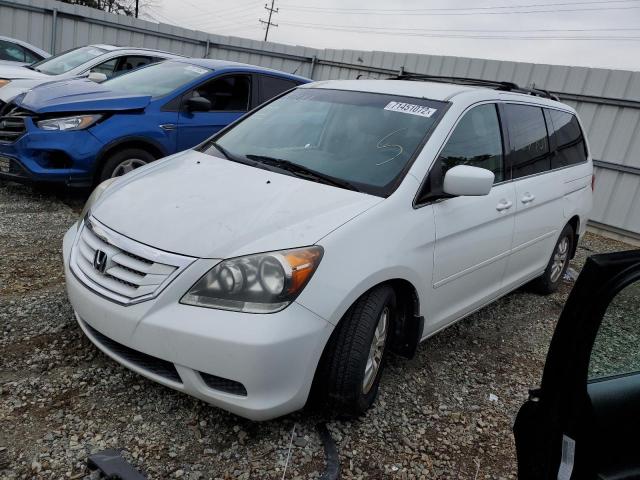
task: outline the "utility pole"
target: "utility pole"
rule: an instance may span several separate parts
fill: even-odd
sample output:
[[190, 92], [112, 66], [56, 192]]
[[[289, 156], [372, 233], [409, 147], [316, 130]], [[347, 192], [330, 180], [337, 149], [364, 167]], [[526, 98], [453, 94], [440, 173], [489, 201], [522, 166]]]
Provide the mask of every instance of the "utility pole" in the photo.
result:
[[139, 10], [139, 0], [136, 0], [135, 5], [135, 18], [138, 18]]
[[265, 21], [259, 18], [259, 22], [265, 24], [266, 26], [265, 36], [264, 41], [266, 42], [268, 38], [268, 35], [270, 26], [278, 27], [278, 25], [274, 23], [271, 22], [272, 14], [274, 13], [278, 13], [279, 9], [274, 7], [275, 0], [271, 0], [271, 7], [269, 7], [266, 3], [264, 8], [269, 12], [268, 19], [269, 20]]

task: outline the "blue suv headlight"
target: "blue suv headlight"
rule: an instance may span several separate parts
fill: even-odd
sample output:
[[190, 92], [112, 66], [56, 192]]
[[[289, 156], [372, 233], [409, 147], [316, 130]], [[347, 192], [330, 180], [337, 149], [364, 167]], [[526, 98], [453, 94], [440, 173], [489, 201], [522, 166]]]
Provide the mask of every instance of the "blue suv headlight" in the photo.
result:
[[36, 124], [40, 129], [52, 131], [66, 131], [81, 130], [89, 127], [94, 124], [104, 116], [100, 114], [92, 114], [90, 115], [81, 115], [43, 120], [37, 122]]

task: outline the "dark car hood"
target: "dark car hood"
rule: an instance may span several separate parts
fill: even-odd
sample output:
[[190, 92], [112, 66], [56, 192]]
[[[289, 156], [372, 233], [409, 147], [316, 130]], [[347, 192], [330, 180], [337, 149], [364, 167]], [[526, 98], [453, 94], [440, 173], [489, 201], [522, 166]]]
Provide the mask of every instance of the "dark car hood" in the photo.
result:
[[86, 79], [74, 79], [48, 83], [40, 85], [17, 98], [15, 102], [18, 106], [37, 113], [74, 112], [138, 110], [143, 109], [150, 103], [151, 96], [128, 95], [109, 90], [107, 87]]

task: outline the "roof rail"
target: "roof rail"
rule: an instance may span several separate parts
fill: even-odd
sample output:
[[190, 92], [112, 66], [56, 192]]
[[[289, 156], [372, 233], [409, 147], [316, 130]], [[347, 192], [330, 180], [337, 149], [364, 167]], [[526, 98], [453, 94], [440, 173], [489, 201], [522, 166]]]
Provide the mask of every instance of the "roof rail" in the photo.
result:
[[391, 77], [388, 79], [399, 80], [428, 81], [446, 83], [450, 83], [473, 86], [482, 86], [499, 90], [527, 94], [559, 101], [558, 96], [546, 90], [532, 87], [521, 87], [515, 83], [511, 82], [452, 76], [440, 76], [405, 72]]

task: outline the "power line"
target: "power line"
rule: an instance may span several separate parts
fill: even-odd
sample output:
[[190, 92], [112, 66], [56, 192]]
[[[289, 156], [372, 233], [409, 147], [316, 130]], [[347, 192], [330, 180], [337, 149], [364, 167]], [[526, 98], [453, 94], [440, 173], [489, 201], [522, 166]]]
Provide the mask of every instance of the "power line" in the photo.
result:
[[[327, 7], [313, 6], [303, 6], [285, 3], [281, 4], [291, 10], [302, 10], [335, 13], [349, 13], [349, 12], [361, 14], [413, 14], [421, 12], [428, 12], [447, 11], [451, 12], [460, 11], [483, 10], [522, 9], [558, 6], [570, 6], [600, 4], [623, 3], [636, 2], [640, 0], [586, 0], [588, 1], [547, 3], [492, 6], [470, 7], [452, 7], [405, 9], [384, 9]], [[478, 12], [470, 12], [473, 14]]]
[[264, 8], [269, 12], [268, 16], [268, 20], [266, 21], [259, 19], [259, 22], [266, 25], [266, 28], [264, 40], [266, 42], [268, 38], [268, 35], [270, 26], [278, 27], [279, 26], [271, 21], [273, 12], [274, 13], [278, 13], [279, 9], [274, 7], [275, 0], [271, 0], [271, 7], [269, 7], [266, 3]]
[[355, 25], [332, 25], [304, 22], [288, 22], [284, 21], [282, 25], [289, 25], [315, 27], [322, 27], [352, 31], [356, 31], [360, 30], [365, 31], [378, 30], [391, 31], [399, 33], [408, 32], [420, 32], [424, 33], [451, 32], [474, 33], [542, 33], [547, 32], [551, 33], [574, 32], [590, 32], [629, 31], [640, 31], [640, 27], [618, 27], [604, 28], [556, 29], [517, 29], [513, 30], [497, 29], [466, 29], [444, 28], [439, 29], [400, 27], [391, 28], [387, 27], [359, 26]]
[[335, 26], [310, 23], [280, 22], [283, 25], [287, 25], [295, 27], [321, 30], [340, 31], [352, 33], [361, 33], [378, 35], [409, 36], [433, 38], [450, 38], [473, 39], [502, 40], [612, 40], [619, 41], [623, 40], [635, 41], [640, 40], [640, 36], [581, 36], [515, 35], [497, 35], [477, 34], [469, 35], [459, 34], [419, 32], [414, 33], [405, 31], [375, 29], [371, 27], [355, 27]]
[[[443, 12], [439, 11], [435, 12], [417, 11], [387, 11], [383, 12], [361, 11], [316, 11], [316, 13], [337, 14], [343, 15], [347, 14], [389, 16], [404, 16], [408, 15], [415, 16], [458, 16], [481, 15], [499, 15], [522, 14], [545, 13], [580, 12], [603, 11], [639, 9], [640, 5], [632, 6], [606, 6], [591, 8], [582, 8], [544, 9], [516, 11], [451, 11]], [[627, 2], [636, 0], [617, 0]], [[290, 10], [296, 8], [288, 6]], [[612, 0], [609, 3], [617, 1]]]

